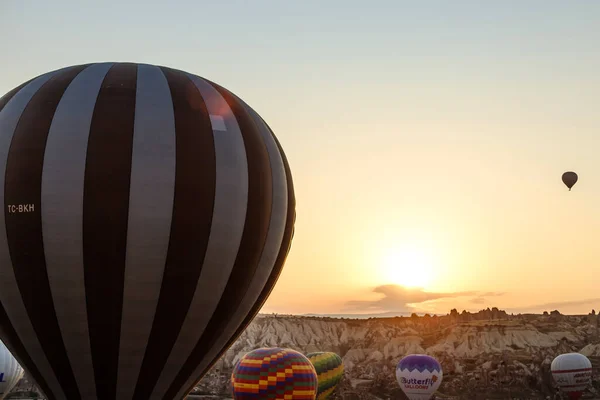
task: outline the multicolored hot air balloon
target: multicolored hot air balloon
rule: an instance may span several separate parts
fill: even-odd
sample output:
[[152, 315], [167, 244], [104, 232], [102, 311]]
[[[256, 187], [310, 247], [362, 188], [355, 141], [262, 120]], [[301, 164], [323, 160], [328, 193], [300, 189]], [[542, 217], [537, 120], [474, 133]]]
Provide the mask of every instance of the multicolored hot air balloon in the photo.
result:
[[316, 399], [318, 384], [316, 371], [310, 361], [302, 354], [294, 350], [283, 348], [260, 348], [248, 353], [238, 361], [234, 369], [231, 378], [234, 399], [245, 400], [251, 399], [260, 400], [264, 399], [275, 400], [312, 400]]
[[290, 247], [295, 213], [295, 200], [291, 174], [283, 150], [268, 125], [252, 108], [228, 90], [204, 78], [167, 67], [129, 63], [98, 63], [68, 67], [41, 75], [17, 87], [0, 99], [0, 202], [4, 210], [0, 215], [0, 337], [32, 376], [48, 399], [182, 399], [255, 317], [277, 281]]
[[551, 362], [551, 373], [558, 387], [569, 396], [570, 400], [576, 400], [581, 398], [586, 389], [591, 385], [592, 379], [592, 365], [589, 359], [585, 356], [579, 353], [566, 353], [558, 356]]
[[14, 387], [23, 376], [24, 374], [24, 370], [3, 343], [0, 340], [0, 400], [4, 398]]
[[436, 359], [428, 355], [416, 354], [408, 355], [401, 359], [397, 365], [396, 372], [396, 378], [402, 390], [410, 400], [428, 400], [439, 387], [442, 381], [443, 375], [442, 367]]
[[344, 367], [341, 357], [335, 353], [331, 352], [315, 352], [307, 354], [307, 357], [311, 362], [315, 368], [318, 379], [318, 387], [317, 400], [325, 400], [332, 394], [336, 387], [343, 377], [344, 373]]
[[571, 191], [571, 189], [575, 184], [578, 180], [578, 176], [575, 172], [569, 171], [564, 173], [563, 172], [562, 179], [563, 183], [568, 187], [569, 191]]

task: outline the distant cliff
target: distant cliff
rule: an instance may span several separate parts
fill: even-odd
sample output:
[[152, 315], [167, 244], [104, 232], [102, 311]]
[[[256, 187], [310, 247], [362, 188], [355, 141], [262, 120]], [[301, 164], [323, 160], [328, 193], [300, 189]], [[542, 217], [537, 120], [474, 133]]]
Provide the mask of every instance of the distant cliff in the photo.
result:
[[[600, 337], [598, 315], [565, 316], [556, 311], [542, 315], [509, 315], [504, 311], [493, 308], [474, 313], [452, 311], [446, 316], [422, 316], [363, 319], [342, 319], [310, 317], [259, 315], [223, 357], [198, 385], [195, 392], [230, 397], [229, 377], [234, 363], [247, 352], [260, 347], [288, 347], [306, 353], [314, 351], [333, 351], [342, 356], [346, 371], [345, 379], [336, 394], [338, 398], [355, 399], [365, 398], [404, 399], [395, 381], [395, 365], [402, 356], [412, 353], [426, 353], [435, 357], [443, 364], [444, 376], [438, 398], [479, 398], [478, 393], [490, 396], [542, 399], [555, 394], [550, 373], [550, 363], [555, 356], [563, 352], [580, 351], [591, 359], [594, 366], [600, 366]], [[593, 383], [600, 389], [600, 380]], [[589, 399], [597, 389], [592, 388]]]

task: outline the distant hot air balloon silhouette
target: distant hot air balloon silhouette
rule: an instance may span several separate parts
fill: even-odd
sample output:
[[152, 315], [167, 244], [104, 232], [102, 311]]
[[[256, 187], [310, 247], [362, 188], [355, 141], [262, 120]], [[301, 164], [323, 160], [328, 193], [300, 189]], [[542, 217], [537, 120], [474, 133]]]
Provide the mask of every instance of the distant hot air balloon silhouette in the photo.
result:
[[586, 388], [591, 385], [592, 377], [592, 366], [590, 360], [585, 356], [579, 353], [566, 353], [558, 356], [552, 361], [551, 370], [554, 380], [559, 388], [568, 395], [570, 399], [575, 400], [581, 398]]
[[439, 387], [442, 381], [443, 375], [442, 367], [436, 359], [430, 356], [421, 354], [414, 354], [406, 356], [400, 360], [396, 368], [396, 378], [402, 390], [410, 400], [428, 400]]
[[24, 370], [3, 343], [0, 340], [0, 400], [5, 398], [5, 397], [14, 387], [23, 376], [24, 374]]
[[260, 348], [246, 354], [236, 363], [231, 378], [234, 400], [264, 399], [277, 400], [314, 400], [317, 394], [318, 384], [316, 371], [308, 358], [295, 350], [283, 348]]
[[571, 188], [574, 186], [578, 179], [578, 175], [574, 172], [569, 171], [564, 173], [563, 172], [562, 179], [563, 183], [569, 188], [569, 191], [571, 191]]
[[98, 63], [68, 67], [41, 75], [17, 87], [0, 99], [0, 183], [3, 211], [0, 215], [0, 337], [50, 399], [182, 399], [242, 332], [263, 305], [278, 278], [291, 244], [295, 207], [292, 177], [283, 150], [268, 125], [252, 108], [228, 90], [201, 77], [167, 67], [129, 63]]
[[343, 377], [344, 372], [344, 368], [342, 360], [338, 354], [331, 352], [315, 352], [307, 354], [307, 357], [311, 362], [315, 368], [318, 379], [318, 387], [317, 400], [325, 400], [333, 393], [336, 387]]

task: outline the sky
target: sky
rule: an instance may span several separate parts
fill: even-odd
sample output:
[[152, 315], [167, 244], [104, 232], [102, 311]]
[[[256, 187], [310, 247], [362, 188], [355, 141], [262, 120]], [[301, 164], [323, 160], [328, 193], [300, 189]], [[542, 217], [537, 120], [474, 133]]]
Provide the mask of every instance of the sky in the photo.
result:
[[[268, 122], [283, 146], [292, 170], [297, 200], [296, 231], [285, 268], [262, 313], [376, 313], [392, 311], [447, 312], [452, 308], [472, 310], [495, 306], [516, 313], [558, 309], [564, 313], [586, 313], [600, 305], [597, 277], [600, 273], [600, 51], [600, 2], [530, 1], [365, 1], [342, 0], [164, 1], [0, 0], [0, 94], [35, 76], [64, 66], [101, 61], [129, 61], [165, 65], [203, 76], [231, 90], [246, 101]], [[563, 171], [576, 170], [580, 179], [570, 193], [560, 180]]]

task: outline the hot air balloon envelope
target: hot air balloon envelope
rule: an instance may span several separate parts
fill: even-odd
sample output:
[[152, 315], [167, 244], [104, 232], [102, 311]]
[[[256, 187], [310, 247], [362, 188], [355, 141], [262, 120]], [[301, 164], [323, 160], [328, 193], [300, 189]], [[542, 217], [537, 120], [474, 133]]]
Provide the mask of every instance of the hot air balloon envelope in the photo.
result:
[[4, 398], [14, 387], [23, 376], [24, 374], [24, 370], [2, 342], [0, 342], [0, 400]]
[[408, 355], [401, 359], [396, 368], [396, 378], [402, 390], [410, 400], [428, 400], [439, 387], [442, 381], [443, 375], [442, 367], [436, 359], [427, 355], [416, 354], [412, 355]]
[[270, 128], [257, 112], [230, 91], [204, 78], [171, 68], [145, 64], [105, 62], [68, 67], [36, 77], [0, 98], [0, 204], [5, 212], [0, 212], [0, 325], [1, 338], [49, 399], [182, 399], [254, 318], [276, 283], [291, 244], [295, 207], [291, 173], [282, 149]]
[[562, 176], [562, 180], [565, 185], [569, 188], [570, 191], [573, 186], [574, 186], [578, 179], [578, 175], [574, 172], [568, 171], [570, 172], [565, 172]]
[[564, 392], [568, 394], [571, 399], [579, 399], [587, 388], [591, 385], [592, 377], [592, 366], [590, 360], [585, 356], [579, 353], [566, 353], [558, 356], [554, 359], [551, 365], [551, 369], [552, 375], [558, 387]]
[[317, 400], [325, 400], [333, 393], [337, 385], [343, 377], [344, 369], [341, 357], [335, 353], [331, 352], [314, 352], [307, 354], [307, 357], [311, 362], [315, 368], [318, 378], [318, 387]]
[[248, 353], [241, 358], [234, 368], [231, 379], [234, 400], [246, 400], [252, 399], [257, 400], [267, 399], [278, 400], [315, 400], [318, 388], [317, 374], [311, 362], [303, 355], [295, 350], [282, 348], [260, 348]]

